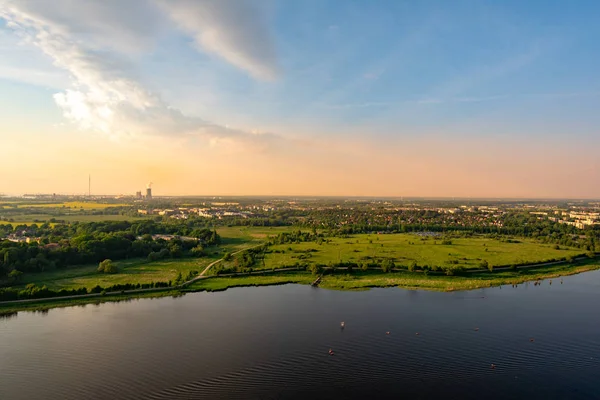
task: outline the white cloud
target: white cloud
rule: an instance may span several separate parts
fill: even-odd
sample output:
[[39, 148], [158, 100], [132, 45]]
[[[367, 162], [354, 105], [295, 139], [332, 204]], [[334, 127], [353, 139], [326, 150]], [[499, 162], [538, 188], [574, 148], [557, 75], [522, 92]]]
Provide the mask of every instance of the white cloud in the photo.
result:
[[10, 12], [26, 15], [35, 25], [51, 26], [55, 33], [70, 37], [77, 36], [79, 41], [97, 46], [130, 53], [150, 48], [161, 31], [166, 28], [165, 20], [159, 9], [148, 0], [53, 0], [49, 1], [41, 0], [0, 0], [0, 10], [4, 9]]
[[[128, 58], [106, 48], [103, 40], [96, 37], [102, 33], [102, 23], [98, 23], [82, 35], [77, 33], [80, 25], [84, 27], [85, 21], [77, 21], [71, 25], [69, 20], [75, 16], [64, 10], [59, 11], [44, 7], [33, 9], [33, 1], [15, 2], [0, 0], [0, 18], [5, 19], [10, 27], [26, 42], [36, 47], [49, 57], [56, 66], [67, 71], [72, 79], [71, 87], [55, 95], [54, 99], [66, 118], [84, 129], [103, 133], [113, 137], [141, 136], [146, 135], [175, 136], [197, 135], [214, 141], [215, 139], [256, 143], [274, 139], [273, 135], [257, 135], [211, 123], [200, 118], [187, 116], [164, 103], [160, 96], [147, 90], [143, 84], [134, 78], [135, 73]], [[57, 7], [75, 6], [79, 1], [61, 0], [53, 5]], [[132, 27], [131, 43], [136, 43], [136, 28]], [[95, 10], [106, 15], [113, 15], [101, 6]], [[114, 6], [123, 4], [107, 1]]]
[[274, 79], [278, 74], [278, 68], [275, 48], [272, 37], [268, 32], [264, 12], [259, 1], [255, 0], [156, 0], [167, 12], [174, 21], [185, 31], [194, 36], [197, 44], [205, 50], [219, 55], [232, 64], [249, 72], [255, 77], [268, 80]]

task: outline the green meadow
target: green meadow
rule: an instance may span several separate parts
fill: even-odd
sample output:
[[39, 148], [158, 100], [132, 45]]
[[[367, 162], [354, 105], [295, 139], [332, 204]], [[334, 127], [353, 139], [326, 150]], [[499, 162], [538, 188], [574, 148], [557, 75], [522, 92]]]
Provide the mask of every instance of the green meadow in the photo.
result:
[[23, 275], [20, 286], [24, 286], [31, 283], [40, 286], [44, 285], [53, 290], [86, 288], [90, 289], [96, 286], [107, 287], [118, 284], [145, 284], [153, 282], [163, 282], [174, 281], [180, 272], [184, 278], [191, 271], [201, 272], [209, 263], [221, 257], [217, 255], [208, 256], [210, 257], [161, 260], [150, 262], [144, 259], [137, 259], [118, 261], [113, 262], [119, 268], [119, 272], [115, 274], [103, 274], [97, 272], [98, 265], [89, 265], [59, 269], [46, 272], [27, 274]]
[[343, 238], [328, 238], [322, 243], [308, 242], [270, 246], [265, 258], [263, 268], [271, 269], [294, 264], [298, 262], [312, 264], [325, 264], [343, 262], [365, 263], [382, 261], [387, 259], [393, 261], [397, 266], [406, 267], [415, 262], [420, 266], [435, 266], [440, 267], [454, 265], [470, 269], [479, 269], [483, 260], [494, 266], [504, 266], [528, 264], [577, 256], [586, 253], [580, 249], [562, 247], [558, 249], [552, 244], [543, 244], [527, 239], [518, 239], [513, 242], [481, 237], [451, 239], [451, 244], [444, 244], [442, 238], [423, 238], [415, 234], [361, 234]]
[[[484, 272], [471, 274], [464, 276], [452, 276], [425, 274], [421, 272], [399, 272], [385, 273], [375, 270], [346, 272], [340, 271], [323, 275], [319, 287], [324, 289], [341, 290], [365, 290], [378, 287], [395, 287], [414, 290], [452, 291], [469, 290], [504, 285], [520, 284], [524, 282], [558, 278], [564, 276], [600, 269], [600, 262], [588, 260], [574, 264], [565, 264], [536, 268], [488, 273]], [[261, 286], [292, 283], [309, 284], [315, 280], [315, 276], [308, 272], [298, 271], [276, 272], [261, 275], [248, 275], [229, 277], [212, 277], [198, 281], [187, 287], [193, 291], [213, 291], [236, 287], [253, 286]], [[554, 284], [560, 284], [559, 280]]]
[[[35, 224], [40, 225], [53, 219], [57, 221], [74, 222], [90, 222], [113, 221], [132, 221], [144, 219], [144, 217], [135, 217], [123, 215], [93, 215], [72, 213], [74, 214], [62, 214], [58, 215], [46, 214], [18, 214], [9, 216], [12, 221], [0, 221], [0, 224], [10, 224], [14, 226], [21, 225], [30, 225]], [[55, 225], [55, 222], [48, 222], [52, 225]]]

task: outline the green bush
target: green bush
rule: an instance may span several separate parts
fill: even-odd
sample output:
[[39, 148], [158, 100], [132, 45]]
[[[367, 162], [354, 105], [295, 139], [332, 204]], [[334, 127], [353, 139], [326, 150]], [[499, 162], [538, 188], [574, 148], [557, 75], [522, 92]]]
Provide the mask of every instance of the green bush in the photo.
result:
[[112, 260], [108, 259], [105, 260], [99, 263], [99, 266], [97, 270], [99, 273], [103, 273], [114, 274], [119, 272], [117, 271], [119, 271], [117, 266], [113, 264]]

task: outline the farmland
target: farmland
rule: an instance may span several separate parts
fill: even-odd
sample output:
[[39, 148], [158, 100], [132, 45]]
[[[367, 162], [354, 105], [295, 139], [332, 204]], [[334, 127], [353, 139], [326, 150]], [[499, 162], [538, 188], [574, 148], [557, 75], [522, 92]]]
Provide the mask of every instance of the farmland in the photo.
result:
[[76, 201], [72, 201], [52, 203], [29, 203], [24, 201], [22, 202], [17, 202], [7, 203], [2, 207], [6, 209], [11, 208], [55, 208], [83, 210], [100, 210], [112, 207], [128, 206], [124, 203], [104, 203], [94, 202]]

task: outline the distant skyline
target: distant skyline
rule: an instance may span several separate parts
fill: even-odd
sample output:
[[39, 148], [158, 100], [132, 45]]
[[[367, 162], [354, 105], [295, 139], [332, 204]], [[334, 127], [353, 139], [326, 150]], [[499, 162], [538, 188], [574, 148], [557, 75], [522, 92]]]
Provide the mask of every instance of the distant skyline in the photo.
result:
[[134, 194], [153, 181], [155, 195], [257, 195], [503, 198], [600, 198], [600, 56], [597, 51], [600, 5], [593, 1], [485, 1], [207, 0], [52, 0], [0, 0], [0, 141], [4, 167], [0, 169], [0, 194], [48, 193], [87, 194], [89, 173], [92, 177], [92, 194]]

